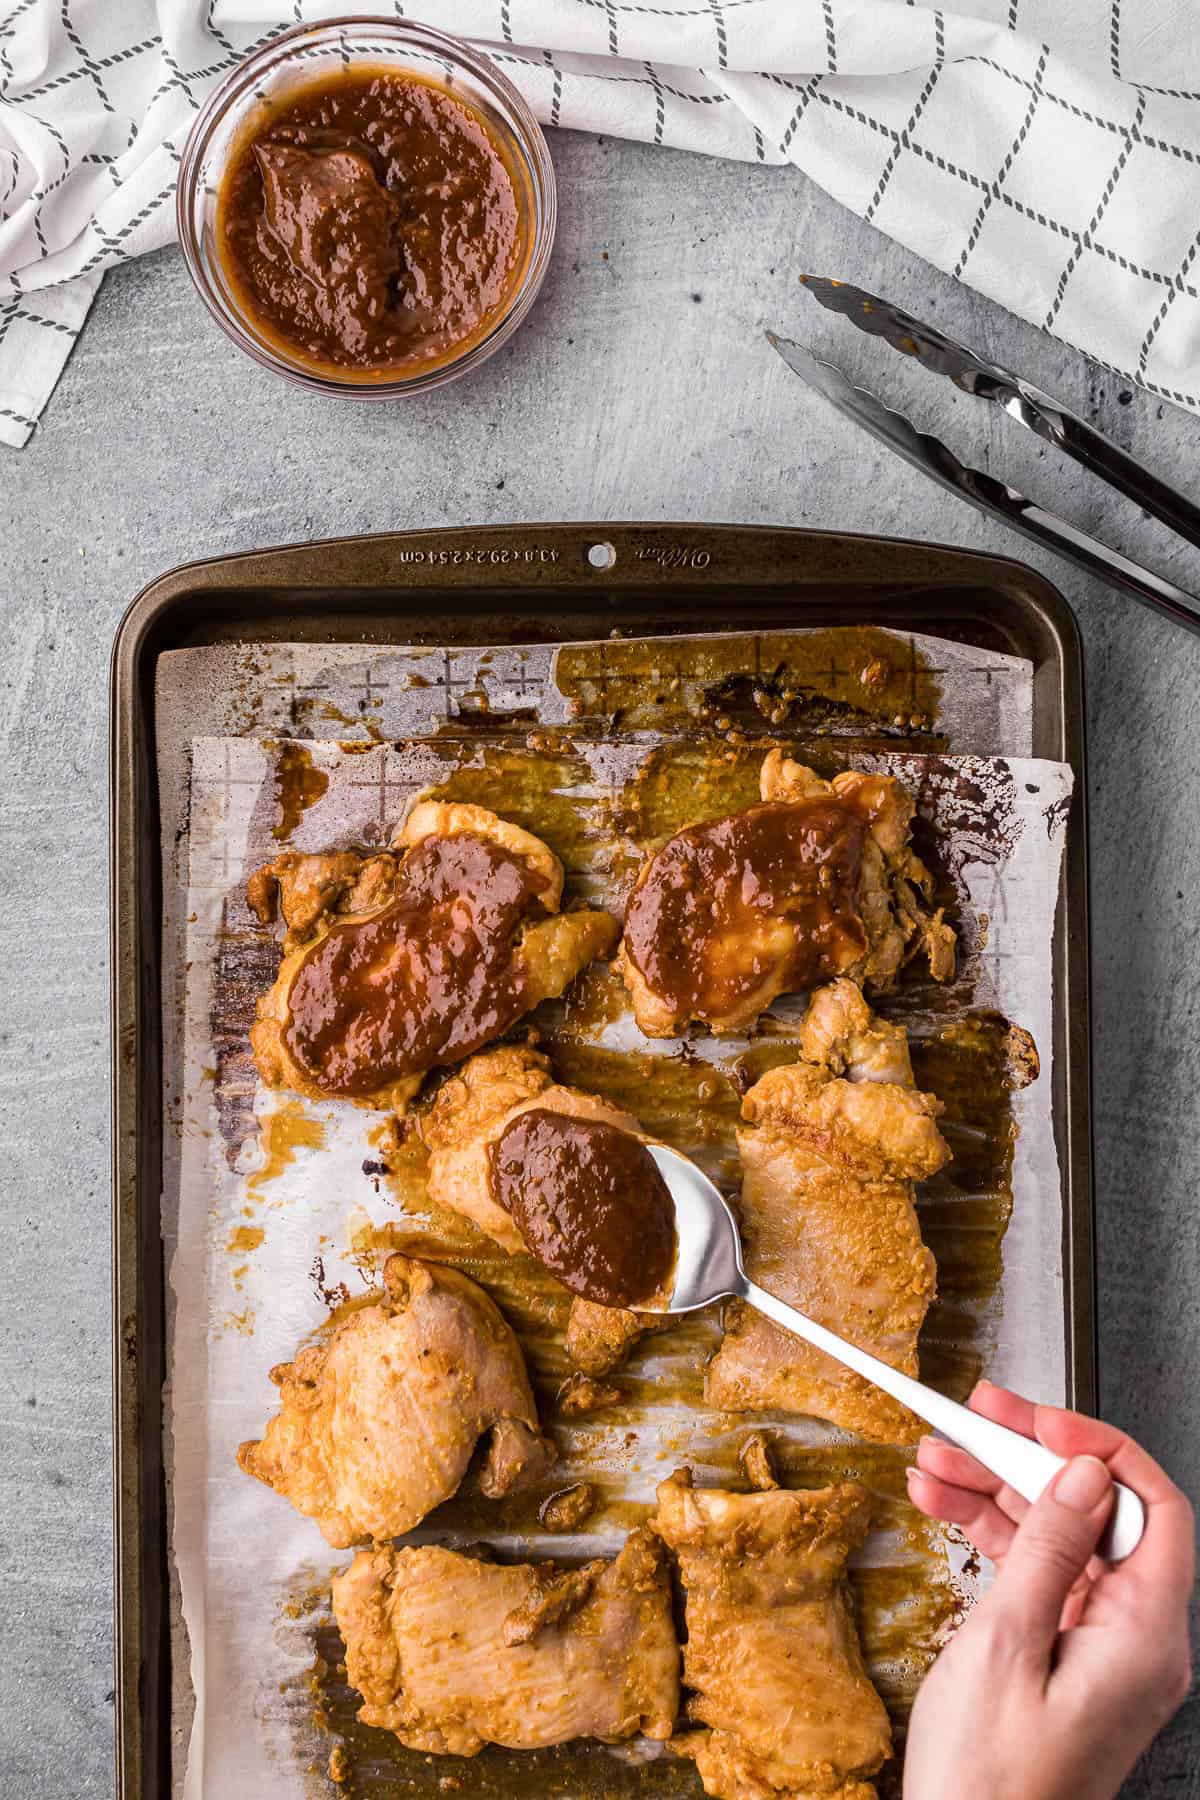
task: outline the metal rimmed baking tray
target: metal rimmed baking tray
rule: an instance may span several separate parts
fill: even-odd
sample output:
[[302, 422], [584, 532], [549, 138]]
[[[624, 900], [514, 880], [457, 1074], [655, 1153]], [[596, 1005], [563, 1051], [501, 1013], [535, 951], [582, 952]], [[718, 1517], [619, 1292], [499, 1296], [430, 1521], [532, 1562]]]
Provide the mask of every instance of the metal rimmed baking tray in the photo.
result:
[[1054, 948], [1053, 1106], [1063, 1192], [1064, 1335], [1068, 1396], [1081, 1409], [1094, 1407], [1096, 1378], [1088, 999], [1087, 863], [1082, 672], [1078, 633], [1067, 603], [1045, 579], [1013, 561], [900, 540], [753, 527], [606, 524], [484, 528], [333, 541], [185, 566], [158, 579], [133, 602], [116, 638], [112, 675], [113, 1170], [118, 1793], [148, 1800], [170, 1793], [170, 1640], [167, 1500], [164, 1480], [162, 1399], [166, 1312], [162, 1238], [161, 870], [153, 703], [156, 662], [167, 651], [225, 641], [457, 645], [595, 640], [619, 631], [643, 636], [866, 623], [920, 631], [1027, 657], [1034, 666], [1033, 753], [1071, 764], [1076, 776]]

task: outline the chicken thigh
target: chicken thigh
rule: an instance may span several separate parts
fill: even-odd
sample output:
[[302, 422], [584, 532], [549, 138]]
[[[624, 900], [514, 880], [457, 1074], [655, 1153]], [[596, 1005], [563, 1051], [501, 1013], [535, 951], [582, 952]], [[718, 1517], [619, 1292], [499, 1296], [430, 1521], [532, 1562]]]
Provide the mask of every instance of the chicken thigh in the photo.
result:
[[[769, 1071], [745, 1095], [737, 1138], [743, 1173], [740, 1208], [746, 1272], [768, 1290], [905, 1373], [918, 1374], [917, 1338], [935, 1291], [935, 1260], [922, 1241], [913, 1203], [913, 1183], [937, 1172], [951, 1155], [936, 1125], [940, 1103], [915, 1089], [904, 1030], [875, 1018], [854, 982], [845, 979], [817, 992], [800, 1030], [802, 1061]], [[728, 1308], [725, 1338], [705, 1375], [708, 1404], [730, 1411], [782, 1410], [811, 1414], [880, 1443], [913, 1443], [923, 1427], [912, 1413], [868, 1382], [739, 1301]]]
[[339, 1321], [328, 1336], [270, 1372], [281, 1395], [281, 1411], [268, 1423], [263, 1439], [241, 1444], [238, 1465], [286, 1497], [301, 1513], [315, 1518], [326, 1540], [338, 1549], [407, 1532], [458, 1489], [480, 1435], [492, 1433], [480, 1484], [488, 1497], [499, 1497], [537, 1479], [554, 1461], [553, 1447], [540, 1435], [536, 1407], [519, 1345], [508, 1325], [485, 1292], [456, 1270], [394, 1254], [384, 1266], [384, 1292]]
[[865, 1539], [869, 1521], [868, 1492], [854, 1481], [814, 1491], [782, 1490], [746, 1494], [694, 1489], [686, 1470], [660, 1485], [652, 1527], [677, 1556], [686, 1596], [685, 1687], [692, 1690], [686, 1715], [704, 1730], [678, 1736], [673, 1747], [694, 1758], [706, 1792], [720, 1800], [875, 1800], [871, 1780], [892, 1752], [889, 1719], [864, 1667], [844, 1571], [848, 1555]]
[[430, 1069], [455, 1064], [503, 1033], [544, 999], [560, 996], [588, 963], [612, 948], [620, 928], [608, 912], [561, 909], [563, 869], [542, 840], [476, 805], [427, 801], [414, 806], [390, 850], [366, 857], [350, 851], [308, 856], [288, 851], [250, 878], [247, 898], [265, 924], [273, 920], [277, 903], [287, 924], [283, 960], [273, 986], [260, 999], [251, 1038], [256, 1065], [265, 1083], [314, 1097], [337, 1096], [403, 1109]]
[[561, 1570], [552, 1564], [499, 1566], [434, 1546], [361, 1552], [333, 1582], [333, 1610], [344, 1641], [349, 1681], [363, 1696], [360, 1720], [393, 1733], [408, 1747], [434, 1754], [475, 1755], [487, 1742], [530, 1751], [587, 1736], [614, 1743], [641, 1733], [656, 1739], [670, 1738], [678, 1712], [679, 1662], [666, 1557], [659, 1543], [643, 1526], [631, 1534], [614, 1562], [592, 1561], [580, 1569]]
[[[512, 1122], [533, 1109], [611, 1125], [645, 1142], [646, 1135], [635, 1117], [595, 1097], [555, 1082], [546, 1056], [528, 1046], [501, 1048], [475, 1056], [442, 1085], [432, 1107], [420, 1124], [423, 1137], [431, 1153], [428, 1180], [430, 1194], [443, 1205], [454, 1208], [513, 1254], [524, 1254], [527, 1246], [511, 1215], [497, 1198], [493, 1151]], [[574, 1296], [568, 1321], [566, 1347], [573, 1363], [589, 1375], [602, 1375], [616, 1367], [645, 1330], [662, 1328], [652, 1316]]]
[[687, 828], [668, 841], [641, 868], [628, 906], [618, 964], [630, 994], [639, 1028], [651, 1037], [673, 1037], [694, 1021], [717, 1033], [745, 1030], [782, 993], [802, 991], [842, 974], [879, 991], [892, 986], [903, 962], [924, 951], [934, 979], [945, 980], [953, 973], [955, 936], [939, 911], [929, 911], [930, 874], [908, 845], [914, 802], [899, 779], [847, 770], [829, 782], [774, 749], [765, 758], [760, 775], [761, 803], [728, 817]]

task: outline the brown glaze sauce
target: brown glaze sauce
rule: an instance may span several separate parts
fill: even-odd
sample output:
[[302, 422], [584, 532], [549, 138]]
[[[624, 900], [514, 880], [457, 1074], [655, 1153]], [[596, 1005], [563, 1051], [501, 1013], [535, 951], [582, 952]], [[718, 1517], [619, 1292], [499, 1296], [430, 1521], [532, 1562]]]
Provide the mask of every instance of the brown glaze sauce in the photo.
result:
[[786, 968], [787, 988], [797, 990], [831, 978], [855, 962], [868, 946], [856, 904], [866, 826], [862, 813], [836, 799], [820, 798], [798, 802], [765, 802], [720, 820], [682, 830], [658, 852], [630, 901], [625, 920], [625, 948], [651, 989], [690, 1017], [720, 1016], [734, 1010], [753, 994], [778, 958], [755, 947], [754, 938], [773, 916], [787, 918], [799, 932]]
[[607, 1122], [572, 1117], [533, 1107], [513, 1119], [490, 1150], [491, 1185], [497, 1200], [513, 1217], [532, 1255], [573, 1292], [602, 1305], [631, 1308], [661, 1292], [670, 1277], [677, 1251], [672, 1196], [640, 1140]]
[[332, 1093], [351, 1097], [369, 1094], [403, 1077], [461, 1060], [506, 1030], [527, 1008], [527, 978], [513, 956], [518, 930], [527, 917], [541, 916], [544, 879], [522, 858], [471, 832], [427, 838], [412, 848], [401, 863], [393, 903], [364, 920], [335, 925], [302, 962], [288, 996], [287, 1046], [298, 1063]]
[[261, 110], [223, 176], [218, 199], [217, 238], [221, 260], [239, 302], [262, 334], [316, 369], [401, 374], [442, 362], [485, 335], [511, 298], [526, 259], [528, 230], [509, 153], [481, 114], [439, 84], [409, 73], [358, 68], [309, 84], [273, 108]]
[[290, 838], [305, 811], [321, 799], [328, 787], [329, 774], [313, 765], [311, 753], [306, 745], [296, 742], [285, 742], [279, 749], [276, 764], [276, 795], [280, 812], [279, 822], [272, 828], [272, 836], [281, 842]]
[[581, 718], [617, 719], [622, 730], [693, 728], [698, 718], [728, 741], [738, 730], [761, 734], [764, 725], [786, 729], [791, 739], [804, 730], [821, 731], [857, 720], [869, 732], [934, 734], [942, 706], [937, 674], [910, 638], [866, 624], [788, 632], [768, 631], [756, 636], [757, 655], [748, 655], [751, 643], [743, 636], [690, 639], [682, 657], [673, 651], [668, 640], [569, 644], [557, 651], [554, 680]]

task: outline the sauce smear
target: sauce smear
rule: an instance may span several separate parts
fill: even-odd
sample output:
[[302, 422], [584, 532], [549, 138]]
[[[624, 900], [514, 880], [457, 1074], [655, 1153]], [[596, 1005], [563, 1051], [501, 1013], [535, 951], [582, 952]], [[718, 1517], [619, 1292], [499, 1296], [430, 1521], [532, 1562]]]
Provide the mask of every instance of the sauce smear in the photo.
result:
[[509, 1212], [532, 1254], [571, 1291], [601, 1305], [634, 1308], [662, 1292], [670, 1277], [676, 1257], [674, 1208], [670, 1193], [644, 1145], [628, 1132], [607, 1123], [531, 1107], [513, 1119], [490, 1150], [491, 1183], [497, 1201]]

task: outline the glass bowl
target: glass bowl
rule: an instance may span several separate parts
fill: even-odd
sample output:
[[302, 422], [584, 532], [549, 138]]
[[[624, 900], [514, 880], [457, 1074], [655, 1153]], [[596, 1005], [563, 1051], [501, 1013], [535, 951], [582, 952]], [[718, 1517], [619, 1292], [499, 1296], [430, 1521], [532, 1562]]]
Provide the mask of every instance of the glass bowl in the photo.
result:
[[[556, 190], [552, 163], [543, 133], [525, 99], [493, 62], [461, 41], [417, 21], [386, 21], [356, 16], [292, 28], [243, 60], [214, 91], [193, 124], [182, 156], [177, 198], [178, 234], [188, 269], [206, 306], [230, 338], [259, 363], [308, 389], [363, 400], [389, 399], [442, 385], [478, 366], [510, 337], [528, 314], [547, 270], [556, 224]], [[507, 153], [526, 226], [525, 262], [502, 309], [483, 336], [423, 367], [402, 370], [342, 370], [313, 364], [261, 330], [233, 287], [218, 250], [216, 232], [219, 189], [224, 170], [257, 116], [323, 75], [345, 69], [347, 63], [431, 77], [482, 115]]]

